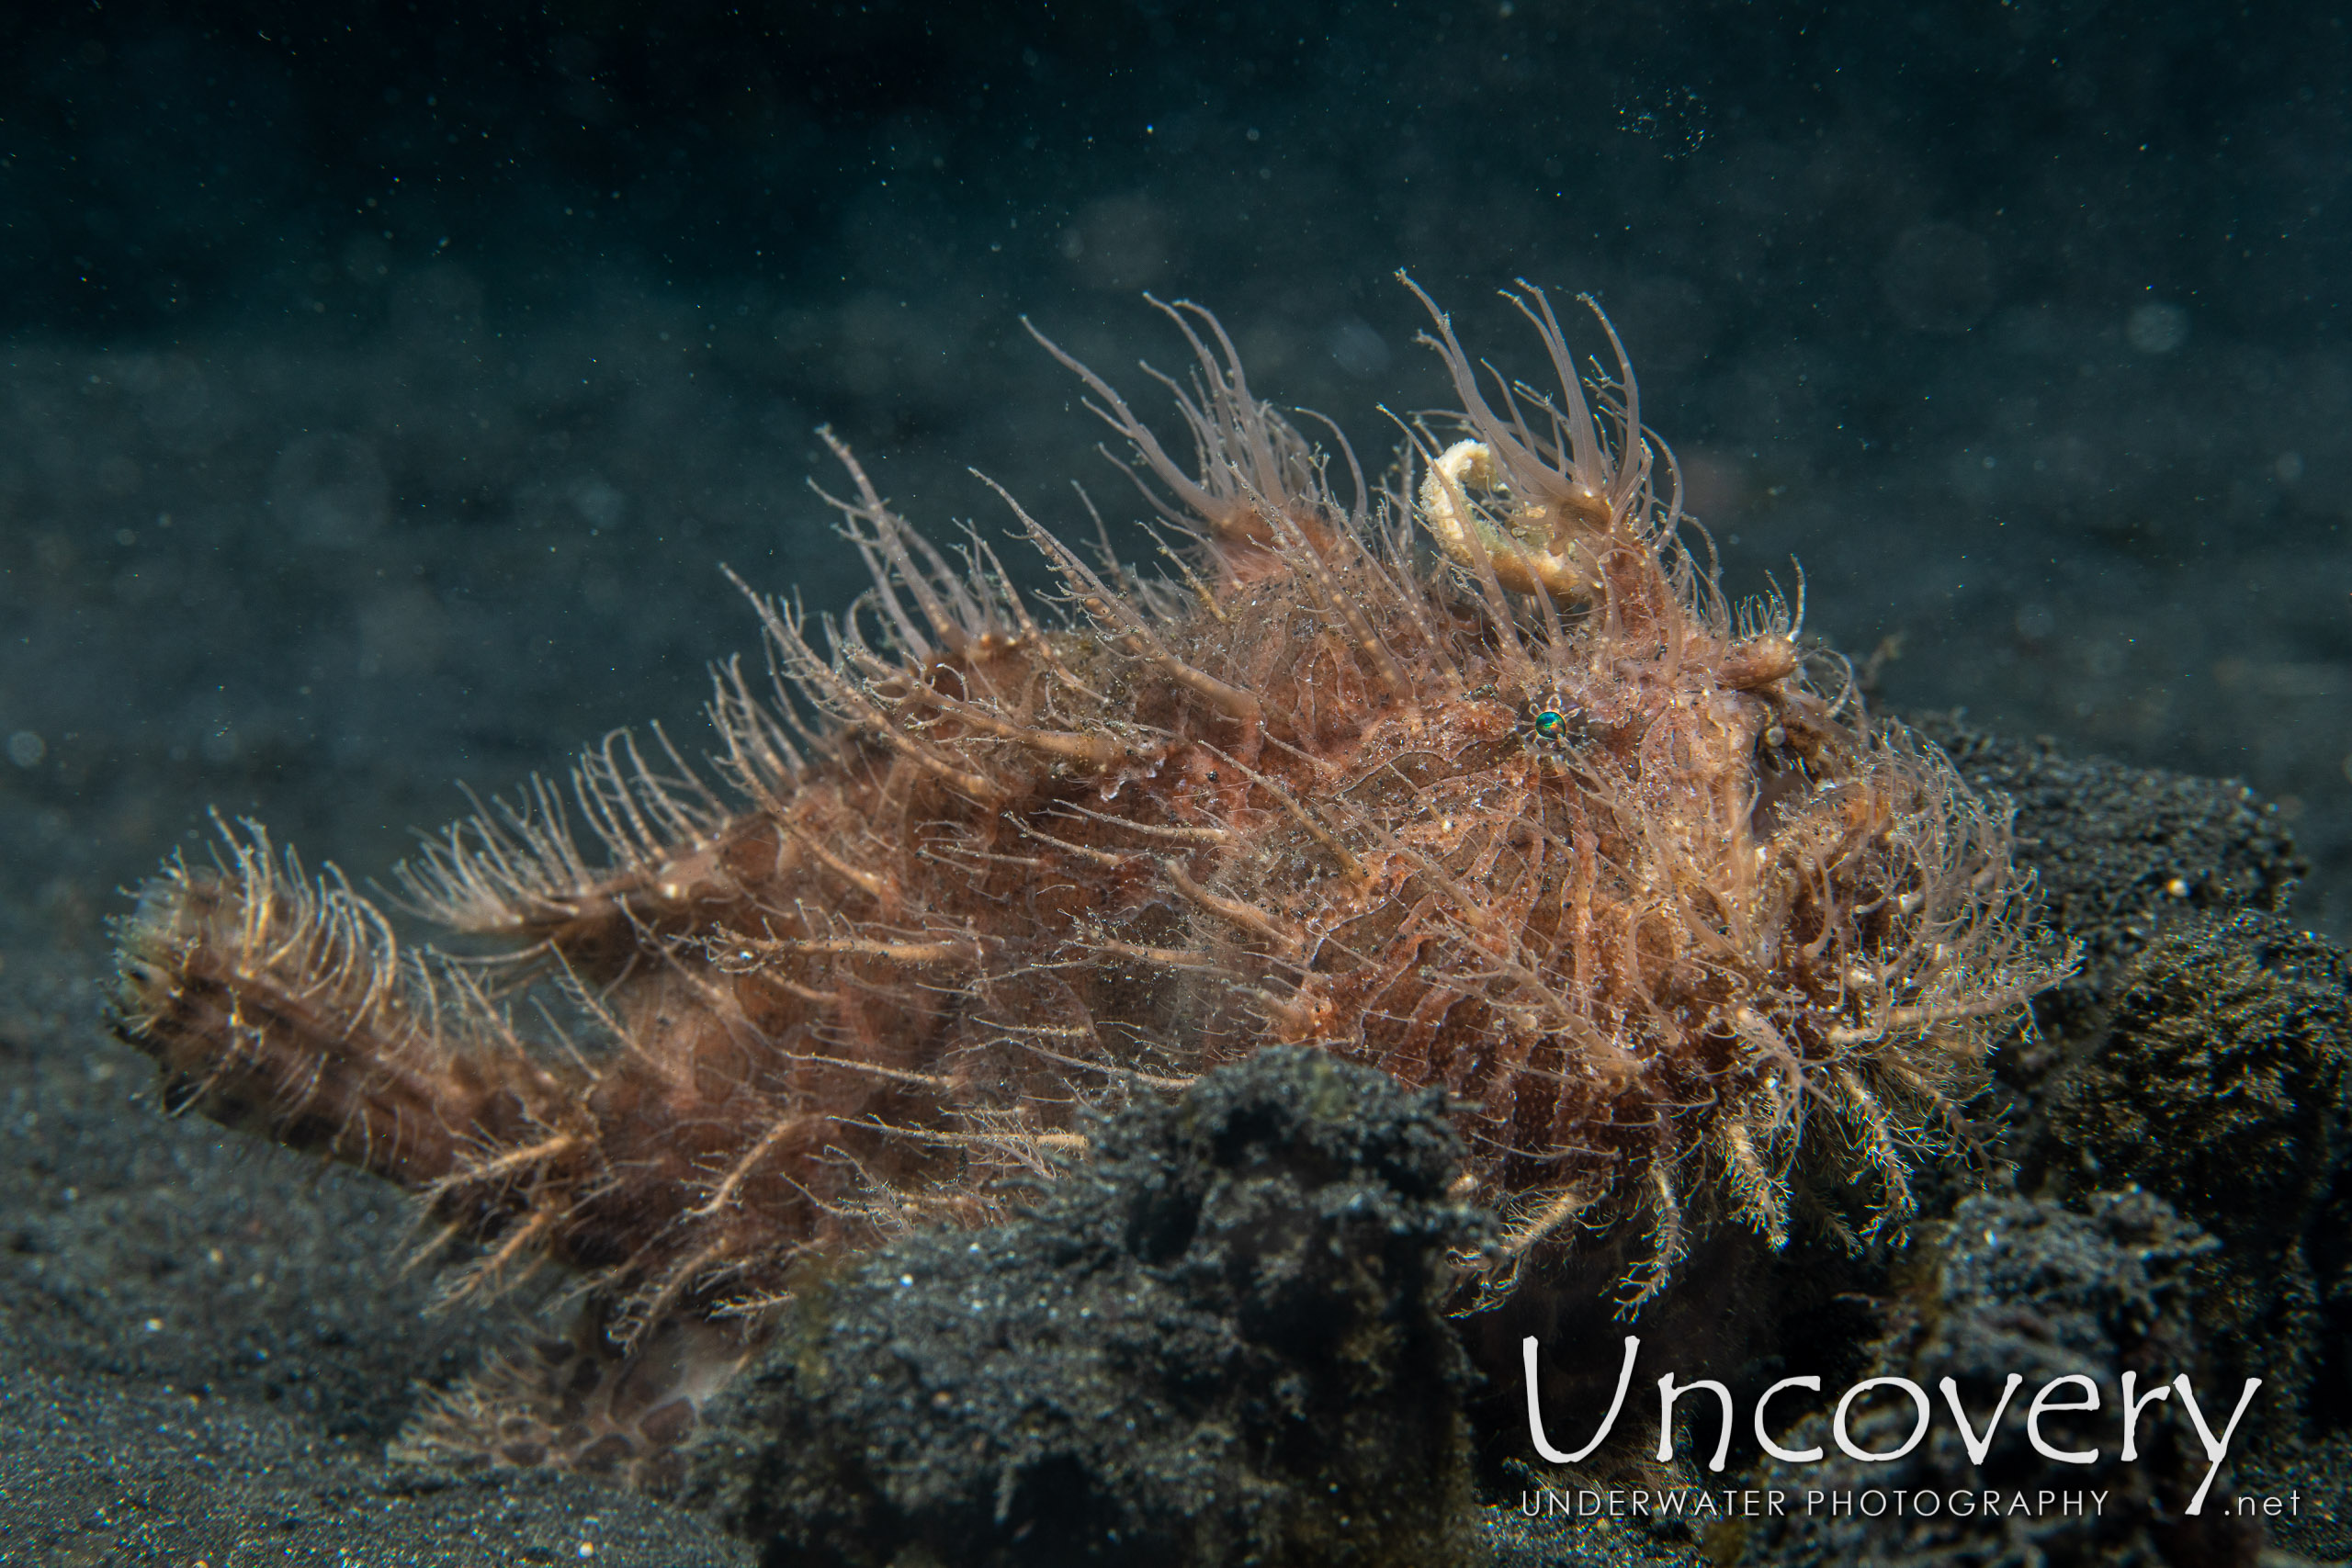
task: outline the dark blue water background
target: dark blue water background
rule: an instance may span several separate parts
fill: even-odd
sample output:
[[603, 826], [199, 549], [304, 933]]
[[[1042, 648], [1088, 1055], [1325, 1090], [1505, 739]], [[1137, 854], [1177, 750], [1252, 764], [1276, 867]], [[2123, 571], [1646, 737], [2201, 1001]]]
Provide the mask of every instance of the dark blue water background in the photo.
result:
[[1492, 290], [1516, 277], [1603, 299], [1642, 371], [1645, 416], [1673, 444], [1737, 591], [1804, 562], [1809, 627], [1859, 658], [1883, 647], [1883, 697], [2154, 764], [2245, 777], [2281, 802], [2320, 865], [2301, 910], [2343, 935], [2352, 910], [2352, 348], [2346, 342], [2348, 34], [2330, 7], [2020, 4], [938, 6], [109, 4], [10, 7], [0, 26], [0, 925], [8, 942], [96, 943], [120, 886], [200, 829], [205, 806], [254, 814], [366, 877], [465, 804], [452, 780], [503, 790], [612, 726], [657, 719], [698, 750], [707, 660], [752, 646], [752, 620], [717, 570], [837, 609], [862, 581], [808, 479], [836, 483], [811, 430], [830, 421], [925, 528], [1005, 523], [974, 464], [1064, 528], [1088, 530], [1075, 477], [1120, 521], [1141, 510], [1063, 373], [1020, 330], [1023, 313], [1156, 408], [1136, 358], [1174, 367], [1182, 346], [1139, 296], [1192, 297], [1220, 311], [1264, 393], [1327, 412], [1378, 470], [1399, 413], [1446, 400], [1397, 267], [1449, 303], [1476, 347], [1531, 377], [1542, 361]]

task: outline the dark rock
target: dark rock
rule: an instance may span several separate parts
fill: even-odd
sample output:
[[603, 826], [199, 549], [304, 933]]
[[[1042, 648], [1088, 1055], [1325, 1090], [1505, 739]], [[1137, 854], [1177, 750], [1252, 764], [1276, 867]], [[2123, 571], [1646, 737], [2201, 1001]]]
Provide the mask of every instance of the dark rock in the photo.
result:
[[2159, 938], [2123, 971], [2099, 1030], [2042, 1083], [2047, 1145], [2037, 1149], [2050, 1182], [2064, 1187], [2143, 1185], [2268, 1269], [2301, 1249], [2342, 1252], [2342, 1226], [2321, 1224], [2321, 1215], [2352, 1150], [2352, 998], [2344, 954], [2329, 942], [2267, 915], [2202, 919]]
[[1447, 1197], [1458, 1151], [1439, 1099], [1313, 1050], [1275, 1049], [1204, 1078], [1174, 1106], [1136, 1105], [1100, 1130], [1094, 1159], [1064, 1174], [1031, 1215], [990, 1231], [912, 1236], [814, 1290], [718, 1416], [722, 1435], [701, 1452], [700, 1486], [737, 1529], [765, 1542], [774, 1563], [1436, 1564], [1464, 1557], [1470, 1465], [1458, 1400], [1471, 1374], [1439, 1307], [1449, 1282], [1447, 1250], [1477, 1243], [1477, 1223]]
[[[2254, 1563], [2261, 1543], [2260, 1528], [2231, 1514], [2226, 1473], [2216, 1483], [2195, 1517], [2184, 1512], [2208, 1472], [2202, 1450], [2172, 1400], [2142, 1416], [2135, 1461], [2122, 1461], [2117, 1393], [2123, 1371], [2137, 1371], [2141, 1392], [2188, 1371], [2213, 1426], [2225, 1426], [2242, 1385], [2205, 1376], [2193, 1325], [2198, 1263], [2215, 1245], [2154, 1195], [2095, 1193], [2078, 1213], [2053, 1201], [1978, 1196], [1960, 1204], [1917, 1292], [1893, 1300], [1894, 1323], [1870, 1375], [1906, 1377], [1928, 1394], [1933, 1412], [1926, 1438], [1900, 1458], [1863, 1463], [1836, 1446], [1826, 1416], [1809, 1416], [1781, 1446], [1827, 1450], [1819, 1462], [1768, 1466], [1754, 1484], [1784, 1488], [1792, 1495], [1880, 1493], [1879, 1517], [1821, 1506], [1746, 1525], [1736, 1532], [1747, 1562], [1801, 1565], [2174, 1562]], [[2026, 1433], [2032, 1397], [2050, 1379], [2081, 1374], [2097, 1380], [2102, 1404], [2080, 1415], [2046, 1414], [2040, 1427], [2044, 1442], [2061, 1450], [2098, 1452], [2089, 1464], [2052, 1461], [2034, 1450]], [[1856, 1408], [1848, 1433], [1855, 1449], [1883, 1455], [1901, 1449], [1918, 1417], [1912, 1399], [1898, 1392]], [[1986, 1419], [2010, 1373], [2022, 1376], [1981, 1465], [1973, 1461], [1939, 1394], [1939, 1380], [1953, 1378], [1974, 1424]], [[2105, 1495], [2097, 1509], [2039, 1506], [2041, 1491]], [[1893, 1505], [1895, 1494], [1938, 1498], [1934, 1510]], [[2002, 1513], [1988, 1516], [1980, 1500], [1990, 1491], [2004, 1499]], [[1974, 1510], [1956, 1517], [1947, 1499], [1968, 1496]], [[2021, 1514], [2007, 1508], [2019, 1492], [2034, 1502]]]
[[[2209, 1263], [2211, 1283], [2199, 1299], [2197, 1329], [2219, 1370], [2266, 1380], [2246, 1457], [2283, 1483], [2338, 1470], [2352, 1446], [2352, 987], [2342, 951], [2267, 914], [2206, 915], [2161, 935], [2125, 968], [2079, 1037], [2052, 1043], [2056, 1055], [2016, 1139], [2024, 1184], [2059, 1193], [2132, 1182], [2160, 1195], [2226, 1244]], [[2338, 1555], [2348, 1540], [2339, 1529], [2322, 1549]]]
[[2035, 873], [2046, 920], [2082, 948], [2083, 968], [2061, 996], [2093, 991], [2166, 926], [2200, 910], [2283, 912], [2296, 884], [2310, 869], [2276, 810], [2243, 784], [2064, 755], [2048, 739], [2022, 741], [1967, 730], [1955, 716], [1925, 716], [1913, 718], [1915, 728], [1943, 748], [1972, 788], [2006, 796], [2016, 807], [2017, 860]]

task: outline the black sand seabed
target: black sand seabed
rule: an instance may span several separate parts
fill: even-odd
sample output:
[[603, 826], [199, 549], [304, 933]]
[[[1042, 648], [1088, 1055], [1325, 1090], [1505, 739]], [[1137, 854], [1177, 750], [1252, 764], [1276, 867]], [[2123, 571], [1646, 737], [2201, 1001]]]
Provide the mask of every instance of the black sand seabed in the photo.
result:
[[504, 790], [613, 726], [658, 718], [692, 752], [707, 660], [751, 647], [751, 620], [716, 568], [838, 608], [860, 576], [804, 480], [832, 481], [810, 428], [830, 420], [926, 528], [1003, 513], [963, 468], [977, 463], [1066, 531], [1091, 527], [1066, 481], [1081, 478], [1115, 522], [1138, 511], [1064, 376], [1019, 330], [1023, 312], [1152, 406], [1133, 359], [1175, 357], [1140, 290], [1220, 310], [1264, 392], [1329, 412], [1377, 470], [1397, 411], [1443, 400], [1398, 265], [1450, 305], [1475, 347], [1524, 372], [1531, 344], [1490, 291], [1516, 276], [1608, 303], [1738, 591], [1804, 560], [1810, 629], [1875, 667], [1883, 699], [2143, 763], [2246, 778], [2280, 805], [2315, 865], [2296, 913], [2341, 940], [2352, 926], [2352, 354], [2345, 341], [2347, 35], [2324, 8], [2112, 7], [1406, 7], [1342, 21], [1311, 8], [869, 9], [678, 25], [624, 6], [565, 24], [518, 6], [319, 18], [266, 5], [151, 5], [0, 18], [0, 1561], [194, 1562], [726, 1561], [729, 1546], [671, 1512], [572, 1482], [413, 1486], [379, 1464], [418, 1383], [447, 1382], [501, 1325], [424, 1314], [431, 1281], [396, 1277], [405, 1218], [390, 1192], [153, 1110], [142, 1061], [104, 1037], [105, 921], [163, 854], [200, 849], [206, 807], [254, 817], [366, 881], [466, 804], [450, 781]]

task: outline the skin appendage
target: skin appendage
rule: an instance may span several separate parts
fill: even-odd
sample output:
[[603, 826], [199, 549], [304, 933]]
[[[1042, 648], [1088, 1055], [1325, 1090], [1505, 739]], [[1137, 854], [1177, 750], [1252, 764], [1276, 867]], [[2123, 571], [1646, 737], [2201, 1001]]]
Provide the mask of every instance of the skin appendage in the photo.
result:
[[1972, 795], [1936, 749], [1862, 712], [1842, 661], [1801, 649], [1795, 610], [1725, 600], [1613, 331], [1609, 371], [1582, 376], [1549, 301], [1527, 284], [1510, 293], [1549, 358], [1554, 391], [1481, 373], [1424, 294], [1460, 410], [1414, 422], [1395, 477], [1375, 491], [1340, 443], [1346, 477], [1251, 388], [1218, 322], [1194, 305], [1161, 306], [1193, 355], [1173, 395], [1193, 454], [1181, 462], [1109, 384], [1048, 343], [1133, 453], [1177, 576], [1155, 581], [1080, 556], [1006, 495], [1018, 526], [1061, 580], [1067, 615], [1033, 609], [977, 536], [950, 558], [903, 523], [838, 441], [849, 493], [834, 502], [876, 587], [838, 622], [754, 592], [769, 676], [718, 671], [713, 767], [619, 735], [585, 753], [567, 790], [545, 783], [448, 830], [401, 873], [410, 911], [500, 957], [416, 948], [334, 872], [314, 879], [254, 826], [226, 829], [213, 864], [169, 866], [123, 927], [119, 1031], [162, 1064], [169, 1102], [374, 1171], [414, 1194], [459, 1298], [489, 1295], [550, 1263], [584, 1282], [572, 1349], [542, 1364], [503, 1363], [418, 1418], [407, 1452], [595, 1470], [660, 1485], [678, 1442], [808, 1269], [916, 1226], [987, 1224], [1085, 1152], [1089, 1109], [1170, 1089], [1274, 1043], [1310, 1045], [1448, 1094], [1476, 1197], [1501, 1216], [1503, 1243], [1463, 1269], [1490, 1298], [1604, 1232], [1620, 1239], [1627, 1311], [1658, 1292], [1700, 1228], [1733, 1222], [1781, 1245], [1799, 1207], [1860, 1235], [1902, 1222], [1918, 1156], [1948, 1135], [2002, 1021], [2052, 979], [1998, 807]]

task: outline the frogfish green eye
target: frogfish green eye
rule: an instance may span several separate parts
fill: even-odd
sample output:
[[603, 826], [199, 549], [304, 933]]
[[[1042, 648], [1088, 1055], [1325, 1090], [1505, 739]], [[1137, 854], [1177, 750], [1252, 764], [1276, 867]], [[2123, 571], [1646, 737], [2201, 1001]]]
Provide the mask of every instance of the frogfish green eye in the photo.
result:
[[1546, 708], [1536, 715], [1533, 721], [1533, 728], [1538, 736], [1547, 739], [1556, 738], [1564, 732], [1566, 727], [1566, 718], [1560, 711]]

